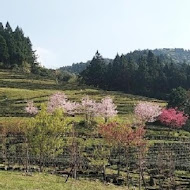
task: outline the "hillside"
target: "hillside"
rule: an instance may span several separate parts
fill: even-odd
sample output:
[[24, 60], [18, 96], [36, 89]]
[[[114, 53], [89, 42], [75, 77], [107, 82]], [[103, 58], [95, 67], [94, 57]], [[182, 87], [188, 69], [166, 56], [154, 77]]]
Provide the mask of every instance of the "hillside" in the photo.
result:
[[[59, 69], [62, 71], [66, 71], [77, 74], [81, 73], [82, 71], [86, 69], [86, 68], [90, 63], [92, 61], [88, 61], [86, 62], [74, 63], [70, 66], [64, 66]], [[108, 64], [114, 60], [110, 59], [104, 58], [104, 62], [107, 64]]]
[[184, 62], [188, 64], [190, 64], [190, 50], [185, 50], [182, 48], [176, 48], [174, 49], [170, 48], [165, 48], [161, 49], [156, 49], [152, 51], [155, 55], [159, 56], [163, 55], [164, 56], [168, 59], [170, 59], [176, 63], [181, 64]]
[[[162, 106], [166, 106], [166, 102], [155, 99], [152, 99], [140, 96], [136, 96], [119, 92], [98, 90], [99, 89], [91, 88], [74, 83], [58, 85], [55, 81], [37, 77], [34, 75], [24, 75], [20, 73], [16, 73], [6, 70], [0, 70], [0, 127], [7, 128], [12, 132], [17, 133], [22, 128], [22, 124], [31, 118], [25, 113], [24, 108], [26, 105], [26, 100], [34, 100], [34, 103], [39, 106], [42, 103], [47, 101], [49, 95], [57, 91], [64, 91], [69, 98], [78, 102], [84, 95], [88, 95], [92, 98], [98, 101], [103, 97], [107, 95], [111, 96], [116, 104], [119, 112], [118, 120], [123, 121], [130, 121], [134, 105], [139, 101], [151, 101], [156, 102]], [[188, 149], [189, 145], [190, 133], [183, 130], [178, 130], [172, 131], [168, 136], [168, 128], [157, 125], [148, 125], [147, 128], [146, 139], [148, 140], [149, 150], [146, 158], [146, 162], [148, 170], [146, 172], [146, 182], [148, 186], [149, 175], [153, 172], [152, 165], [157, 165], [157, 155], [160, 155], [162, 150], [170, 150], [175, 156], [175, 164], [176, 168], [175, 173], [175, 179], [180, 187], [187, 188], [189, 177], [188, 169], [190, 169], [190, 157]], [[31, 189], [33, 188], [40, 188], [42, 184], [47, 184], [47, 181], [56, 181], [54, 183], [56, 188], [63, 188], [61, 183], [60, 185], [60, 177], [58, 181], [55, 176], [43, 176], [43, 181], [37, 182], [41, 178], [41, 174], [35, 174], [35, 176], [29, 177], [23, 177], [18, 173], [10, 173], [13, 179], [13, 183], [10, 183], [7, 189], [13, 189], [12, 185], [15, 184], [21, 189], [25, 184], [20, 182], [29, 178], [33, 181], [33, 185], [27, 182]], [[7, 136], [7, 140], [11, 153], [8, 158], [12, 161], [12, 159], [16, 160], [21, 141], [17, 142], [16, 137], [12, 136]], [[122, 170], [120, 182], [114, 182], [113, 177], [116, 173], [116, 158], [112, 158], [112, 164], [107, 166], [107, 175], [114, 184], [123, 184], [125, 177], [125, 170]], [[87, 156], [92, 148], [91, 141], [91, 137], [84, 137], [83, 131], [80, 140], [86, 139], [85, 155]], [[138, 170], [134, 170], [132, 174], [135, 183], [138, 184]], [[59, 160], [63, 168], [68, 161], [67, 155], [64, 159]], [[12, 169], [23, 170], [23, 166], [21, 165], [11, 166]], [[91, 190], [93, 185], [90, 183], [84, 187], [88, 190]], [[165, 160], [167, 152], [162, 152], [163, 157], [158, 158]], [[0, 175], [2, 178], [6, 178], [7, 173], [1, 172]], [[96, 137], [95, 143], [101, 143], [102, 139]], [[81, 174], [94, 179], [91, 175], [82, 172]], [[82, 119], [79, 114], [74, 120], [79, 121]], [[97, 188], [101, 189], [105, 188], [101, 182]], [[167, 187], [169, 183], [168, 178], [163, 184]], [[154, 174], [155, 180], [160, 177], [158, 174]], [[83, 181], [76, 183], [80, 186], [82, 186]], [[135, 158], [131, 157], [129, 162], [133, 162]], [[97, 179], [101, 179], [101, 175], [97, 175]], [[1, 165], [1, 169], [4, 169], [5, 165]], [[16, 178], [19, 182], [18, 184], [14, 181]], [[63, 187], [67, 188], [71, 182]], [[114, 188], [114, 186], [109, 186], [110, 188]], [[90, 170], [92, 174], [95, 172]], [[0, 185], [3, 185], [2, 181]], [[167, 165], [166, 167], [171, 167]]]
[[[171, 62], [171, 61], [177, 64], [181, 64], [185, 63], [190, 64], [190, 50], [185, 50], [182, 48], [165, 48], [161, 49], [157, 49], [151, 50], [150, 49], [144, 50], [136, 50], [132, 52], [130, 52], [124, 55], [129, 59], [130, 58], [136, 60], [137, 60], [142, 56], [146, 54], [150, 50], [151, 51], [162, 60], [167, 63], [167, 62]], [[90, 64], [90, 60], [86, 62], [74, 63], [70, 66], [66, 66], [59, 68], [62, 70], [78, 74], [87, 68], [86, 67]], [[104, 59], [107, 64], [113, 61], [112, 59]]]
[[64, 66], [59, 69], [62, 71], [67, 71], [73, 73], [77, 73], [75, 74], [81, 73], [84, 69], [85, 71], [86, 67], [90, 64], [90, 61], [88, 61], [84, 63], [82, 62], [78, 63], [74, 63], [70, 66]]
[[113, 97], [116, 104], [117, 104], [120, 115], [130, 114], [132, 110], [134, 104], [139, 100], [148, 100], [157, 101], [162, 104], [166, 104], [164, 102], [154, 99], [150, 99], [145, 97], [135, 96], [119, 92], [98, 90], [94, 88], [90, 88], [86, 86], [75, 83], [65, 83], [58, 85], [56, 81], [36, 76], [37, 75], [25, 75], [21, 73], [15, 73], [9, 70], [0, 70], [0, 117], [25, 117], [26, 113], [24, 112], [24, 108], [27, 100], [33, 100], [38, 105], [48, 99], [49, 95], [57, 91], [64, 91], [72, 100], [79, 101], [84, 95], [88, 95], [93, 98], [100, 100], [104, 96], [109, 95]]

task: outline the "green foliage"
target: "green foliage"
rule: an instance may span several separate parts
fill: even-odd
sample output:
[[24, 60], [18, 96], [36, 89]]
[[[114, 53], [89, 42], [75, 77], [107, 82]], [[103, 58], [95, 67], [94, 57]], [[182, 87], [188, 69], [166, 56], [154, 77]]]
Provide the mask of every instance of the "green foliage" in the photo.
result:
[[3, 62], [3, 67], [8, 68], [18, 67], [23, 68], [24, 72], [28, 73], [30, 70], [29, 68], [35, 69], [35, 67], [38, 67], [38, 63], [36, 61], [36, 56], [34, 51], [33, 51], [31, 42], [29, 38], [24, 36], [22, 29], [17, 26], [15, 30], [13, 31], [9, 23], [7, 22], [5, 28], [1, 22], [0, 33], [0, 62]]
[[65, 118], [63, 118], [63, 113], [61, 110], [57, 110], [51, 115], [46, 111], [46, 107], [42, 104], [41, 109], [41, 110], [36, 117], [31, 120], [30, 119], [29, 126], [27, 132], [27, 136], [29, 144], [34, 154], [38, 157], [39, 157], [40, 167], [44, 164], [44, 160], [50, 158], [48, 159], [53, 158], [61, 153], [62, 153], [63, 147], [63, 134], [66, 132], [67, 128], [67, 124]]
[[77, 74], [81, 73], [84, 69], [85, 70], [88, 65], [89, 65], [90, 61], [86, 62], [88, 63], [81, 63], [83, 62], [80, 63], [72, 64], [72, 66], [65, 66], [60, 68], [60, 70], [69, 72]]
[[187, 63], [190, 64], [190, 62], [189, 58], [190, 52], [189, 50], [185, 50], [182, 48], [164, 48], [162, 49], [157, 49], [153, 50], [153, 53], [158, 56], [160, 56], [164, 59], [172, 60], [174, 62], [181, 65], [182, 61]]
[[180, 108], [183, 109], [183, 107], [187, 99], [187, 91], [181, 87], [177, 87], [179, 88], [173, 89], [172, 90], [169, 96], [168, 106], [171, 107], [178, 107], [180, 110]]
[[6, 41], [2, 35], [0, 35], [0, 62], [6, 62], [9, 56], [8, 51], [8, 49]]
[[85, 145], [90, 146], [94, 147], [93, 148], [93, 153], [92, 151], [91, 155], [95, 155], [90, 157], [89, 156], [90, 163], [93, 167], [97, 169], [97, 171], [99, 170], [103, 170], [103, 169], [108, 163], [108, 161], [110, 153], [110, 148], [109, 150], [108, 145], [106, 146], [107, 143], [103, 140], [101, 141], [97, 139], [89, 139], [88, 144]]
[[72, 80], [72, 77], [73, 79], [76, 75], [71, 73], [67, 71], [60, 71], [57, 75], [57, 77], [58, 81], [62, 83], [65, 82], [70, 82], [68, 81]]
[[89, 85], [93, 85], [107, 90], [115, 90], [124, 91], [130, 93], [142, 95], [150, 97], [165, 99], [167, 98], [168, 93], [170, 93], [171, 89], [176, 88], [180, 86], [186, 89], [190, 88], [190, 83], [189, 79], [190, 71], [190, 66], [182, 61], [181, 64], [178, 64], [171, 59], [166, 59], [161, 55], [156, 56], [152, 51], [145, 50], [143, 51], [135, 51], [126, 55], [117, 55], [113, 61], [106, 65], [105, 59], [102, 58], [99, 53], [97, 53], [85, 70], [81, 74], [84, 82]]
[[24, 61], [23, 60], [21, 67], [23, 72], [26, 73], [30, 73], [31, 71], [31, 65], [28, 63]]
[[104, 87], [105, 83], [105, 76], [104, 76], [106, 72], [106, 65], [102, 57], [99, 53], [98, 50], [95, 55], [90, 64], [81, 74], [83, 78], [87, 84], [92, 84], [97, 87]]
[[[171, 61], [179, 65], [183, 64], [184, 63], [190, 64], [190, 58], [189, 60], [190, 54], [190, 50], [185, 50], [181, 48], [174, 48], [176, 49], [168, 48], [162, 48], [164, 49], [159, 49], [151, 50], [155, 55], [159, 57], [159, 62], [165, 62], [163, 63], [171, 62]], [[72, 73], [78, 74], [85, 70], [89, 65], [91, 61], [88, 61], [84, 63], [83, 62], [77, 63], [72, 64], [72, 66], [66, 66], [59, 68], [64, 71], [68, 71]], [[139, 59], [139, 58], [144, 56], [145, 55], [146, 55], [148, 50], [136, 50], [133, 52], [128, 53], [125, 55], [122, 56], [126, 56], [128, 59], [129, 60], [136, 63]], [[111, 63], [114, 60], [105, 58], [103, 60], [107, 65]]]

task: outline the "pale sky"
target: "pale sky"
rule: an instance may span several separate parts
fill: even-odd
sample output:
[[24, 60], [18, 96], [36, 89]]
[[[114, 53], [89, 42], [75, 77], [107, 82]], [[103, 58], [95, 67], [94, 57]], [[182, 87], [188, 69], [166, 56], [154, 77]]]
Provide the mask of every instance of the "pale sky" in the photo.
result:
[[18, 25], [22, 28], [26, 36], [30, 36], [34, 49], [36, 49], [40, 60], [43, 65], [49, 68], [56, 68], [78, 62], [91, 60], [97, 50], [106, 58], [114, 58], [117, 53], [121, 54], [125, 54], [136, 49], [175, 48], [181, 48], [190, 49], [190, 0], [0, 0], [0, 20], [4, 25], [8, 20], [13, 29]]

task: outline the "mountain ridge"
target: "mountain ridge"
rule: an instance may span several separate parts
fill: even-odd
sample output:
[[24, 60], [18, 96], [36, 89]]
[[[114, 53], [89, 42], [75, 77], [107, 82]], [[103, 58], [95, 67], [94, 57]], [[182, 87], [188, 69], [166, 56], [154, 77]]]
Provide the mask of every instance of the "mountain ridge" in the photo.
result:
[[[186, 50], [182, 48], [157, 48], [157, 49], [150, 50], [152, 49], [136, 50], [132, 51], [126, 54], [124, 54], [126, 57], [134, 59], [138, 59], [149, 51], [153, 52], [158, 57], [166, 62], [172, 62], [177, 64], [181, 64], [185, 63], [190, 64], [190, 50]], [[90, 60], [86, 62], [73, 63], [71, 66], [66, 66], [60, 67], [60, 70], [65, 71], [66, 71], [77, 74], [81, 73], [82, 71], [86, 69], [86, 67], [90, 64], [91, 60]], [[104, 57], [104, 61], [108, 64], [113, 61], [113, 59], [105, 58]]]

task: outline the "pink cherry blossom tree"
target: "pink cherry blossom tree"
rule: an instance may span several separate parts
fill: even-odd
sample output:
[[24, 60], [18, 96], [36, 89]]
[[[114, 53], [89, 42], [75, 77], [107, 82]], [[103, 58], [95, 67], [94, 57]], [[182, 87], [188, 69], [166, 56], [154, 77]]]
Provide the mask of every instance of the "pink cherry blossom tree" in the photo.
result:
[[184, 124], [185, 126], [186, 120], [187, 122], [188, 117], [189, 116], [185, 115], [183, 111], [177, 111], [179, 110], [172, 108], [168, 108], [170, 109], [163, 109], [159, 117], [160, 122], [172, 128], [181, 128]]
[[67, 100], [67, 95], [66, 97], [65, 93], [57, 92], [50, 96], [47, 106], [47, 111], [50, 113], [54, 112], [56, 108], [57, 109], [63, 109], [64, 105], [65, 105]]
[[137, 118], [141, 121], [145, 123], [148, 122], [152, 122], [156, 121], [156, 120], [161, 113], [161, 107], [157, 104], [149, 102], [139, 102], [135, 107], [134, 112]]
[[34, 105], [33, 101], [27, 101], [27, 106], [25, 107], [25, 111], [30, 114], [32, 115], [36, 115], [38, 112], [38, 108], [35, 106]]
[[78, 112], [79, 104], [75, 102], [72, 102], [68, 100], [66, 95], [65, 94], [65, 93], [58, 92], [50, 96], [47, 107], [47, 111], [50, 113], [54, 112], [57, 109], [63, 109], [66, 114], [70, 115], [74, 115]]
[[116, 116], [118, 112], [116, 109], [117, 107], [113, 102], [112, 98], [108, 96], [104, 98], [101, 101], [101, 103], [97, 104], [97, 113], [106, 120], [104, 121], [107, 122], [109, 118]]
[[80, 112], [85, 115], [85, 119], [87, 123], [90, 123], [95, 116], [97, 116], [98, 112], [97, 111], [97, 105], [98, 105], [95, 100], [90, 99], [89, 96], [84, 96], [86, 97], [83, 97], [81, 101]]
[[63, 110], [69, 115], [75, 115], [75, 114], [80, 112], [80, 104], [75, 102], [72, 102], [67, 100], [63, 106]]

